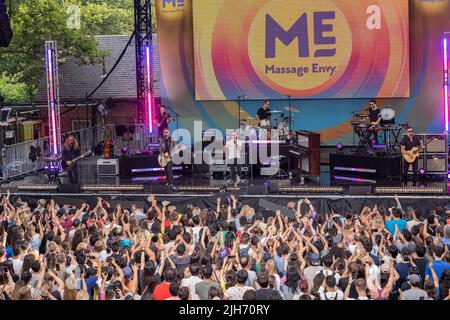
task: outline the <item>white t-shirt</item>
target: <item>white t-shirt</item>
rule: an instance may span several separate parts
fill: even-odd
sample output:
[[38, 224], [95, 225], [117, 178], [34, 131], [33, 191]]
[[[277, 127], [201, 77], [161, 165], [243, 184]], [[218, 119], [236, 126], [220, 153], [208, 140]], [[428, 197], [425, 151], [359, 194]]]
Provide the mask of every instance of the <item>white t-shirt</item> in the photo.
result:
[[197, 243], [200, 241], [200, 230], [203, 228], [199, 226], [194, 226], [196, 227], [192, 227], [193, 232], [194, 236], [194, 242]]
[[195, 292], [195, 288], [196, 284], [202, 282], [203, 280], [197, 276], [190, 276], [189, 278], [185, 278], [181, 280], [180, 288], [181, 287], [188, 287], [190, 291], [192, 300], [200, 300], [200, 298]]
[[225, 293], [227, 297], [229, 297], [230, 300], [241, 300], [243, 299], [243, 295], [249, 290], [254, 290], [254, 288], [249, 286], [234, 286], [229, 288], [228, 288]]
[[21, 273], [22, 268], [23, 264], [23, 260], [19, 258], [20, 259], [14, 259], [14, 258], [10, 261], [12, 261], [14, 272], [15, 274], [20, 275]]
[[234, 159], [240, 159], [241, 157], [242, 141], [238, 140], [237, 139], [235, 144], [234, 140], [230, 140], [226, 142], [227, 150], [227, 159], [231, 160]]
[[321, 287], [318, 291], [318, 292], [320, 295], [321, 300], [343, 300], [344, 296], [343, 292], [341, 290], [337, 290], [332, 292], [325, 292], [323, 287]]

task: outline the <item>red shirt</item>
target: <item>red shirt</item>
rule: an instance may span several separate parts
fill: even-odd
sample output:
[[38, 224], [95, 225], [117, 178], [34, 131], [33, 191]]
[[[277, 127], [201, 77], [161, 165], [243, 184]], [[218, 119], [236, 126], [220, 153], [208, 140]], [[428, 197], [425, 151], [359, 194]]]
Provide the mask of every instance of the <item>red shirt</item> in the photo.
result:
[[171, 297], [173, 297], [172, 296], [169, 291], [170, 284], [166, 282], [164, 282], [162, 283], [157, 285], [154, 290], [153, 293], [155, 300], [165, 300]]

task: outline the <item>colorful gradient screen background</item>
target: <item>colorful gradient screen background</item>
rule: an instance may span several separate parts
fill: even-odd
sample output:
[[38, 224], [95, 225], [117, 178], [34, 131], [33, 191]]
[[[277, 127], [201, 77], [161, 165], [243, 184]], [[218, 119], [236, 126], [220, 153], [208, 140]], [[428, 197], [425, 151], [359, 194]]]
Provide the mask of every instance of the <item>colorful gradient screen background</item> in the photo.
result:
[[409, 61], [409, 21], [408, 0], [209, 0], [194, 0], [193, 7], [195, 77], [195, 90], [196, 100], [237, 100], [239, 96], [245, 96], [249, 99], [282, 99], [287, 96], [304, 99], [355, 98], [404, 98], [410, 96]]

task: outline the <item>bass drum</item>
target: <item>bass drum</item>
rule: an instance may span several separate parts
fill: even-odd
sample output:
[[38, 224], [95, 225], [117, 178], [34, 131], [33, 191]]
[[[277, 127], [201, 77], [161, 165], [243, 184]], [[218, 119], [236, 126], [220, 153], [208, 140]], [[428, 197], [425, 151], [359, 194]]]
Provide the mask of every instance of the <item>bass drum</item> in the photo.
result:
[[390, 108], [387, 107], [380, 110], [380, 114], [383, 121], [390, 121], [394, 119], [396, 115], [396, 111]]

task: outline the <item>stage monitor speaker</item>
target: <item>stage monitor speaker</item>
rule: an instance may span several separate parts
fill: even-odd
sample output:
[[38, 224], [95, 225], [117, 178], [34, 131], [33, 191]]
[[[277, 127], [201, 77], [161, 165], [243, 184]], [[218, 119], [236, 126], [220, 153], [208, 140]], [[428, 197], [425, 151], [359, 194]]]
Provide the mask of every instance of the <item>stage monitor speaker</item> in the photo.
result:
[[426, 152], [429, 153], [446, 153], [447, 151], [447, 136], [443, 134], [439, 134], [437, 135], [430, 135], [425, 137], [427, 141], [432, 140], [427, 144], [426, 148]]
[[249, 185], [248, 188], [248, 194], [251, 195], [264, 195], [268, 193], [266, 186], [262, 185], [257, 185], [253, 186]]
[[349, 194], [352, 195], [371, 195], [372, 193], [372, 187], [370, 186], [360, 186], [352, 185], [350, 186], [349, 187]]
[[447, 173], [448, 169], [448, 162], [447, 158], [448, 158], [446, 154], [438, 154], [432, 155], [434, 154], [428, 154], [426, 158], [426, 171], [430, 173], [438, 173], [442, 172], [443, 173]]
[[98, 176], [115, 176], [119, 175], [119, 160], [117, 159], [98, 159], [97, 162], [97, 172]]
[[8, 47], [13, 35], [13, 34], [9, 20], [7, 13], [6, 5], [6, 1], [4, 0], [0, 0], [0, 47]]

